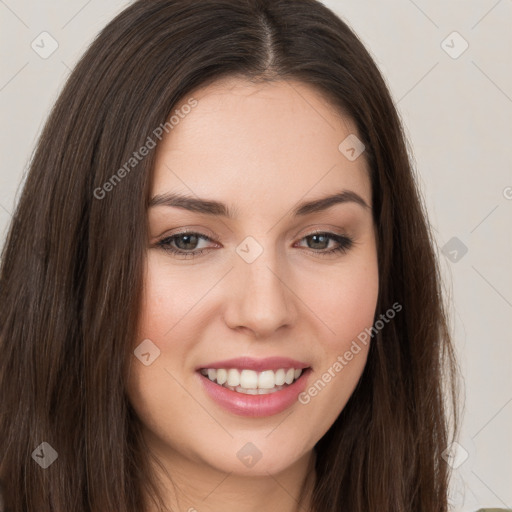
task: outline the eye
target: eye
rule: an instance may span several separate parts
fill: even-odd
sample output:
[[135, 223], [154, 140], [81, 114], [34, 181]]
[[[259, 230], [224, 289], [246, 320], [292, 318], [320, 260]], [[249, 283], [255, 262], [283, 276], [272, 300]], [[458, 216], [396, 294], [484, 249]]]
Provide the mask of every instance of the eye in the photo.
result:
[[192, 258], [205, 252], [209, 249], [204, 249], [197, 250], [197, 247], [200, 240], [213, 242], [213, 240], [204, 234], [193, 232], [189, 232], [185, 231], [165, 238], [158, 242], [157, 246], [169, 252], [178, 257], [188, 258]]
[[[211, 242], [217, 244], [209, 237], [201, 233], [189, 231], [185, 231], [165, 238], [157, 242], [156, 246], [170, 253], [174, 256], [184, 259], [190, 259], [209, 251], [211, 248], [205, 247], [197, 249], [201, 241]], [[353, 239], [347, 236], [329, 232], [322, 232], [318, 231], [304, 237], [300, 241], [306, 241], [309, 251], [316, 255], [327, 256], [337, 253], [346, 253], [355, 243]], [[327, 250], [331, 241], [334, 241], [335, 246]]]
[[[303, 238], [302, 240], [306, 240], [310, 249], [316, 254], [323, 256], [328, 256], [337, 253], [346, 253], [354, 244], [354, 240], [346, 235], [339, 235], [335, 233], [325, 232], [315, 232]], [[336, 245], [328, 250], [322, 250], [328, 247], [331, 240], [335, 242]]]

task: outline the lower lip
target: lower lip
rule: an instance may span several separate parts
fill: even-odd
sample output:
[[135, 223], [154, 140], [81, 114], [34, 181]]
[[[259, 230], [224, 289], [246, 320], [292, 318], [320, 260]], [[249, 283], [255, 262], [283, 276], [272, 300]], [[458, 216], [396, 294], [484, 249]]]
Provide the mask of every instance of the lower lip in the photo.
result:
[[262, 395], [250, 395], [236, 392], [215, 383], [197, 371], [206, 392], [213, 400], [225, 409], [232, 413], [242, 416], [255, 417], [261, 417], [275, 415], [291, 407], [294, 403], [298, 401], [298, 395], [306, 388], [307, 378], [311, 370], [307, 367], [302, 373], [300, 377], [290, 385], [279, 391]]

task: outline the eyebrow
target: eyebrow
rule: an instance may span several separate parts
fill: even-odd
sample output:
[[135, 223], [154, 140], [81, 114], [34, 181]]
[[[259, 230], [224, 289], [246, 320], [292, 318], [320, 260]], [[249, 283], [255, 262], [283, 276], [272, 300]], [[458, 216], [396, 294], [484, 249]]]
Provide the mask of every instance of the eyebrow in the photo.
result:
[[[235, 219], [235, 212], [222, 202], [202, 199], [174, 193], [167, 193], [154, 196], [149, 203], [150, 208], [158, 206], [176, 207], [203, 214], [225, 217], [231, 219]], [[357, 204], [366, 209], [372, 209], [361, 196], [354, 192], [349, 190], [343, 190], [338, 193], [314, 200], [303, 202], [296, 206], [291, 212], [292, 216], [303, 216], [315, 213], [321, 212], [337, 204], [353, 203]]]

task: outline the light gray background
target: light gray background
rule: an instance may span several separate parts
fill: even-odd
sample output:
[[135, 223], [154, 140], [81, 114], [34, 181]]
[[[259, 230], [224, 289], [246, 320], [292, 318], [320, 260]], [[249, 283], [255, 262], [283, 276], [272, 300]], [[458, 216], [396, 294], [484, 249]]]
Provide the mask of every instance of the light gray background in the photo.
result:
[[[465, 380], [466, 409], [454, 465], [460, 462], [467, 451], [467, 459], [453, 471], [452, 490], [453, 510], [472, 511], [482, 506], [512, 508], [512, 337], [510, 331], [512, 307], [512, 165], [512, 0], [385, 0], [325, 0], [358, 34], [372, 54], [387, 81], [406, 128], [418, 174], [418, 182], [427, 205], [440, 256], [447, 293], [450, 299], [453, 331]], [[37, 138], [50, 109], [76, 61], [97, 34], [128, 3], [124, 1], [74, 0], [0, 0], [1, 32], [0, 104], [2, 113], [0, 191], [0, 244], [3, 240]], [[44, 30], [50, 33], [60, 46], [45, 60], [30, 47]], [[467, 254], [461, 254], [461, 244], [467, 247]], [[465, 40], [469, 46], [460, 56]]]

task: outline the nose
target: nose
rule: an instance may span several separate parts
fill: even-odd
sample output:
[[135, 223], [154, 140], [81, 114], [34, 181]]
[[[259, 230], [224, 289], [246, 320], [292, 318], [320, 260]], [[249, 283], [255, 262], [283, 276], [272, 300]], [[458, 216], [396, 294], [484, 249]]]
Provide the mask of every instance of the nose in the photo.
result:
[[248, 263], [237, 256], [234, 270], [230, 276], [227, 304], [224, 315], [225, 322], [231, 328], [237, 330], [248, 330], [257, 338], [270, 337], [276, 331], [285, 326], [291, 327], [296, 321], [298, 313], [296, 300], [298, 300], [295, 294], [283, 261], [279, 261], [279, 256], [273, 251], [265, 250], [253, 263]]

